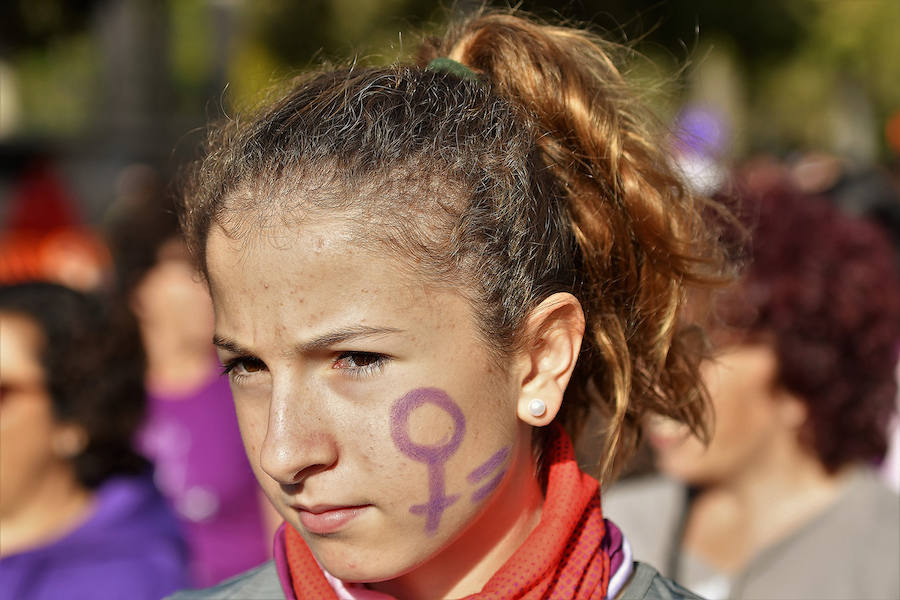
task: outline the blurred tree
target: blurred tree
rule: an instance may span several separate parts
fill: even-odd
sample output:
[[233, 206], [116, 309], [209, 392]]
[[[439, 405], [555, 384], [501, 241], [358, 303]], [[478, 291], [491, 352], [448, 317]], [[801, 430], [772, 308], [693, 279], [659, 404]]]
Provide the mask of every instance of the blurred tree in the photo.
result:
[[44, 46], [65, 35], [85, 31], [95, 5], [99, 4], [102, 0], [7, 0], [0, 4], [0, 54], [5, 55], [25, 49]]
[[262, 1], [241, 4], [241, 20], [244, 30], [238, 40], [229, 80], [232, 87], [230, 97], [239, 105], [252, 101], [267, 84], [323, 60], [345, 60], [349, 57], [365, 64], [391, 62], [409, 50], [402, 35], [426, 29], [428, 23], [439, 20], [446, 15], [438, 3], [428, 0], [307, 0], [303, 2]]
[[[387, 62], [410, 51], [415, 44], [407, 34], [436, 29], [448, 16], [463, 14], [483, 5], [480, 0], [164, 0], [10, 0], [0, 3], [0, 50], [21, 89], [24, 130], [75, 132], [96, 112], [109, 110], [100, 99], [110, 94], [98, 91], [110, 47], [98, 40], [97, 16], [117, 11], [123, 3], [138, 3], [160, 20], [159, 34], [164, 36], [154, 60], [169, 71], [173, 112], [181, 123], [197, 123], [253, 99], [269, 83], [306, 68], [320, 60], [353, 57], [363, 63]], [[900, 35], [900, 2], [893, 0], [826, 2], [819, 0], [763, 0], [739, 3], [714, 0], [522, 0], [516, 5], [541, 17], [588, 23], [616, 41], [628, 41], [663, 67], [637, 65], [640, 77], [662, 80], [682, 71], [681, 87], [670, 88], [672, 107], [692, 80], [691, 69], [703, 66], [714, 43], [731, 55], [744, 78], [748, 109], [748, 147], [777, 149], [828, 142], [844, 134], [831, 133], [826, 122], [866, 104], [876, 125], [900, 103]], [[506, 6], [508, 0], [485, 0], [487, 5]], [[161, 89], [150, 84], [139, 89]]]
[[740, 54], [748, 58], [752, 67], [768, 65], [789, 54], [802, 43], [810, 28], [809, 15], [814, 14], [821, 3], [810, 0], [763, 0], [739, 3], [716, 0], [568, 0], [562, 3], [544, 0], [522, 0], [521, 8], [544, 17], [560, 17], [593, 24], [623, 41], [638, 39], [643, 43], [664, 47], [682, 57], [696, 46], [699, 37], [730, 37]]

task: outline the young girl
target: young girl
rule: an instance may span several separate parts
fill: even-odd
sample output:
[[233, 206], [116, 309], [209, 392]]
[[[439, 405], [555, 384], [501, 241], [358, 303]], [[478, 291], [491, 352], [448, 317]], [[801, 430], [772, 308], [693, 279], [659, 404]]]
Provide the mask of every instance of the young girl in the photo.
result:
[[275, 562], [197, 597], [377, 598], [650, 598], [691, 596], [644, 565], [635, 566], [620, 531], [602, 518], [597, 481], [577, 470], [571, 442], [592, 407], [608, 413], [609, 434], [602, 467], [609, 474], [638, 434], [635, 423], [649, 409], [702, 428], [693, 353], [676, 330], [686, 284], [713, 278], [719, 263], [700, 216], [701, 207], [674, 175], [657, 133], [651, 133], [602, 42], [581, 30], [540, 25], [515, 15], [491, 14], [473, 18], [422, 50], [419, 63], [381, 68], [354, 67], [311, 74], [296, 82], [287, 94], [251, 118], [234, 120], [215, 137], [182, 210], [184, 229], [207, 277], [216, 311], [216, 344], [232, 386], [242, 436], [257, 478], [286, 522], [275, 542]]

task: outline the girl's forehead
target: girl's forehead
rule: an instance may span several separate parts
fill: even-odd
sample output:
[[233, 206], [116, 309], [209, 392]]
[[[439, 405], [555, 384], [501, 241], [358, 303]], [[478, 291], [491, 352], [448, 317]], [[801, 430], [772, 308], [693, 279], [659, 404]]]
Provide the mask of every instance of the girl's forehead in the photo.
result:
[[[444, 229], [441, 224], [429, 223], [422, 232], [420, 218], [382, 213], [376, 216], [372, 210], [305, 208], [302, 199], [294, 204], [295, 210], [280, 210], [268, 212], [230, 211], [214, 223], [206, 240], [206, 270], [217, 311], [227, 296], [234, 305], [249, 302], [249, 296], [277, 282], [284, 283], [284, 291], [314, 297], [333, 293], [333, 302], [340, 298], [345, 301], [352, 290], [368, 294], [374, 289], [396, 298], [395, 305], [412, 302], [426, 302], [446, 291], [465, 297], [472, 312], [479, 296], [470, 272], [463, 264], [446, 260], [441, 249], [443, 236], [430, 228]], [[356, 277], [346, 275], [356, 271]]]
[[228, 237], [221, 228], [211, 233], [208, 252], [210, 289], [216, 316], [216, 335], [267, 359], [285, 354], [287, 348], [304, 348], [314, 340], [333, 338], [333, 333], [363, 327], [395, 332], [392, 340], [406, 339], [408, 348], [416, 347], [427, 354], [449, 340], [469, 348], [472, 353], [488, 355], [473, 302], [454, 285], [433, 285], [388, 252], [372, 253], [358, 246], [358, 238], [329, 233], [328, 222], [318, 224], [303, 236], [276, 244], [267, 239], [247, 243]]
[[[446, 211], [436, 215], [426, 208], [415, 210], [393, 204], [390, 199], [369, 197], [370, 188], [353, 191], [345, 191], [362, 197], [349, 200], [349, 206], [317, 205], [302, 198], [275, 206], [268, 203], [265, 209], [251, 210], [248, 203], [241, 209], [236, 205], [220, 214], [212, 224], [205, 242], [205, 260], [208, 273], [214, 266], [216, 253], [248, 257], [252, 254], [276, 254], [287, 248], [305, 252], [319, 253], [338, 248], [343, 252], [352, 254], [358, 259], [368, 256], [388, 259], [398, 271], [424, 284], [440, 286], [447, 283], [448, 274], [457, 290], [471, 279], [463, 264], [449, 259], [446, 251], [450, 243], [453, 217]], [[432, 198], [422, 201], [423, 205], [432, 202]]]
[[407, 296], [410, 290], [438, 291], [441, 287], [459, 292], [459, 280], [451, 286], [438, 284], [427, 273], [429, 269], [419, 267], [402, 252], [383, 243], [371, 229], [367, 231], [363, 224], [348, 222], [346, 218], [334, 216], [286, 223], [272, 223], [256, 231], [243, 231], [238, 235], [220, 226], [213, 227], [207, 240], [207, 269], [214, 302], [227, 296], [243, 294], [250, 290], [278, 286], [312, 297], [325, 293], [332, 294], [335, 301], [356, 289], [371, 292], [378, 290], [398, 297]]

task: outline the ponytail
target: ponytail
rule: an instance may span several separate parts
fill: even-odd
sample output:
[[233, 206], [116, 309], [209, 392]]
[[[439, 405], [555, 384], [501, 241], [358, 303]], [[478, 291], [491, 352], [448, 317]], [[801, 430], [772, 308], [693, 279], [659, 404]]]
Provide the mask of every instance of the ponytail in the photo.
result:
[[698, 375], [699, 349], [697, 331], [685, 328], [679, 317], [688, 287], [723, 282], [723, 260], [703, 217], [710, 202], [691, 195], [673, 170], [663, 144], [611, 58], [614, 46], [582, 30], [542, 25], [510, 14], [494, 13], [474, 17], [422, 52], [422, 61], [442, 54], [467, 66], [488, 82], [494, 93], [523, 109], [538, 130], [536, 138], [541, 159], [554, 178], [577, 246], [575, 262], [582, 278], [579, 297], [588, 320], [584, 347], [559, 418], [574, 437], [592, 406], [607, 416], [601, 475], [612, 476], [640, 442], [640, 424], [647, 413], [657, 413], [685, 423], [702, 438], [706, 438], [705, 401]]

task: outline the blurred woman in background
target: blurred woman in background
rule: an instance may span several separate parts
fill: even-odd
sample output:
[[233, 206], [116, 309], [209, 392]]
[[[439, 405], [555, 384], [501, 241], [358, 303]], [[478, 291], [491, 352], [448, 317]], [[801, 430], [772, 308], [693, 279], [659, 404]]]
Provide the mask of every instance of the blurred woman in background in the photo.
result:
[[762, 194], [744, 207], [751, 236], [748, 270], [740, 284], [721, 299], [712, 328], [717, 355], [705, 365], [705, 380], [715, 411], [715, 431], [708, 447], [662, 418], [651, 425], [648, 436], [656, 451], [658, 468], [671, 479], [656, 478], [624, 484], [609, 493], [605, 506], [632, 542], [636, 554], [708, 598], [900, 598], [900, 499], [875, 477], [871, 468], [883, 458], [896, 389], [894, 370], [900, 338], [900, 283], [892, 248], [875, 226], [839, 213], [828, 201], [779, 188]]
[[98, 299], [50, 283], [27, 283], [0, 287], [0, 468], [0, 594], [2, 599], [155, 599], [185, 584], [183, 548], [175, 522], [150, 479], [148, 463], [132, 450], [131, 442], [144, 408], [141, 351], [136, 337], [124, 335], [128, 328], [114, 325]]
[[241, 442], [229, 385], [212, 347], [213, 313], [208, 291], [198, 277], [179, 234], [173, 206], [167, 205], [156, 174], [150, 167], [136, 165], [126, 169], [119, 179], [119, 199], [108, 216], [107, 228], [121, 304], [129, 306], [138, 321], [147, 358], [145, 385], [148, 402], [147, 417], [138, 437], [139, 449], [155, 463], [155, 481], [177, 514], [190, 552], [191, 585], [200, 587], [212, 585], [267, 560], [272, 532], [281, 521], [260, 491]]

